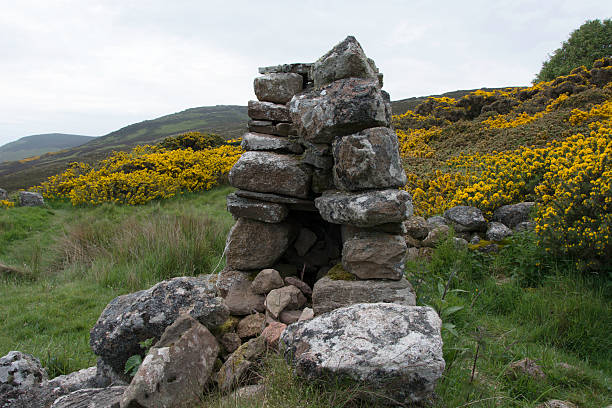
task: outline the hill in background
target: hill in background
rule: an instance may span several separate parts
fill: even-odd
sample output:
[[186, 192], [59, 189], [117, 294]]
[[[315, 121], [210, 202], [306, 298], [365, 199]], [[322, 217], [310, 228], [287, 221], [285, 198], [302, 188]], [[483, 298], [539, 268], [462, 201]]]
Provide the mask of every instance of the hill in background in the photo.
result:
[[96, 138], [88, 143], [58, 151], [44, 154], [36, 158], [0, 163], [0, 186], [10, 191], [28, 187], [38, 184], [50, 176], [58, 173], [66, 169], [69, 163], [77, 161], [89, 163], [93, 163], [106, 157], [113, 151], [127, 151], [137, 145], [157, 143], [167, 137], [190, 131], [197, 131], [220, 134], [228, 139], [240, 137], [244, 133], [248, 119], [246, 106], [224, 105], [193, 108], [184, 111], [130, 125], [101, 137]]
[[23, 137], [13, 142], [0, 146], [0, 162], [15, 161], [44, 154], [49, 152], [53, 152], [82, 145], [91, 141], [96, 137], [79, 135], [56, 133], [50, 133], [48, 134], [42, 134]]

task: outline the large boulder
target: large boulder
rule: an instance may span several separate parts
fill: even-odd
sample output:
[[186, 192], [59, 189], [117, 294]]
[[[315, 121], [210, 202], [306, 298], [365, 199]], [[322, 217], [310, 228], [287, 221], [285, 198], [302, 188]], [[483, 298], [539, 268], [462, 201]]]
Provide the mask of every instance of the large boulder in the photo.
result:
[[139, 342], [152, 338], [156, 341], [160, 339], [165, 329], [169, 326], [183, 313], [187, 313], [202, 324], [212, 329], [226, 321], [229, 316], [229, 312], [222, 299], [216, 296], [216, 286], [206, 277], [179, 277], [158, 283], [149, 289], [117, 297], [107, 305], [90, 333], [90, 345], [94, 353], [99, 356], [118, 374], [123, 373], [126, 360], [131, 356], [142, 352]]
[[56, 400], [50, 408], [119, 408], [121, 398], [126, 388], [125, 386], [113, 386], [106, 388], [92, 388], [82, 389], [61, 397]]
[[248, 104], [248, 116], [252, 119], [257, 120], [290, 122], [291, 120], [288, 107], [285, 105], [277, 104], [269, 102], [249, 101]]
[[389, 223], [400, 223], [412, 215], [413, 208], [410, 194], [402, 190], [381, 190], [358, 193], [334, 191], [327, 191], [322, 196], [315, 199], [315, 205], [324, 219], [329, 222], [337, 224], [346, 224], [364, 227], [369, 227]]
[[373, 231], [371, 232], [362, 232], [344, 241], [342, 253], [342, 264], [345, 270], [355, 275], [361, 279], [389, 279], [398, 280], [403, 276], [405, 264], [407, 247], [404, 236], [394, 235]]
[[232, 228], [228, 236], [226, 259], [227, 267], [231, 269], [246, 270], [261, 269], [274, 264], [281, 256], [289, 246], [291, 242], [293, 234], [291, 225], [286, 223], [277, 223], [275, 224], [256, 221], [245, 218], [240, 218]]
[[380, 89], [376, 80], [350, 78], [337, 81], [321, 89], [295, 95], [289, 104], [290, 114], [299, 134], [307, 141], [317, 143], [331, 143], [335, 137], [348, 135], [369, 128], [383, 126], [389, 126], [391, 115], [391, 108], [389, 95]]
[[410, 283], [404, 278], [396, 281], [392, 280], [372, 280], [368, 281], [352, 280], [335, 280], [328, 277], [323, 277], [316, 282], [313, 289], [312, 300], [315, 315], [319, 315], [343, 307], [358, 303], [395, 303], [407, 306], [414, 306], [416, 303], [416, 295]]
[[241, 145], [242, 149], [249, 151], [271, 151], [276, 152], [301, 154], [304, 150], [301, 145], [285, 137], [253, 132], [249, 132], [244, 135]]
[[502, 223], [513, 230], [519, 223], [530, 221], [530, 215], [535, 205], [535, 202], [522, 202], [517, 204], [505, 205], [496, 209], [493, 213], [493, 220]]
[[312, 173], [310, 167], [302, 163], [298, 156], [284, 155], [270, 152], [256, 151], [251, 151], [243, 154], [229, 172], [229, 181], [231, 185], [240, 189], [264, 193], [273, 193], [307, 199], [310, 195], [310, 188]]
[[456, 206], [449, 209], [444, 212], [444, 217], [454, 228], [456, 232], [470, 232], [485, 231], [487, 224], [481, 210], [475, 207], [460, 205], [461, 206]]
[[376, 127], [336, 139], [333, 144], [334, 165], [333, 170], [334, 184], [338, 189], [352, 191], [398, 187], [405, 186], [407, 179], [400, 159], [397, 136], [394, 131], [385, 127]]
[[236, 218], [248, 218], [253, 220], [271, 223], [278, 223], [282, 221], [288, 216], [289, 212], [286, 205], [275, 203], [240, 197], [233, 193], [232, 193], [227, 196], [227, 210]]
[[378, 79], [378, 71], [372, 60], [368, 59], [358, 41], [353, 36], [349, 36], [338, 44], [313, 64], [312, 71], [312, 75], [315, 87], [320, 87], [328, 84], [340, 79], [352, 77], [371, 79]]
[[22, 206], [42, 206], [45, 204], [42, 195], [34, 192], [20, 191], [19, 194], [19, 204]]
[[288, 103], [295, 94], [302, 90], [303, 84], [303, 77], [296, 73], [269, 73], [254, 79], [254, 90], [257, 97], [260, 101], [264, 101], [282, 104]]
[[188, 315], [181, 315], [172, 325], [168, 327], [159, 341], [151, 348], [121, 399], [121, 407], [163, 407], [167, 408], [182, 407], [198, 402], [205, 386], [209, 380], [220, 349], [217, 341], [207, 328]]
[[359, 304], [339, 309], [318, 317], [290, 325], [281, 335], [281, 343], [286, 344], [286, 354], [295, 366], [298, 374], [310, 379], [324, 378], [331, 375], [350, 379], [375, 392], [366, 395], [382, 394], [404, 405], [421, 401], [432, 394], [437, 381], [443, 374], [445, 364], [442, 353], [441, 320], [432, 308], [383, 303], [370, 304]]

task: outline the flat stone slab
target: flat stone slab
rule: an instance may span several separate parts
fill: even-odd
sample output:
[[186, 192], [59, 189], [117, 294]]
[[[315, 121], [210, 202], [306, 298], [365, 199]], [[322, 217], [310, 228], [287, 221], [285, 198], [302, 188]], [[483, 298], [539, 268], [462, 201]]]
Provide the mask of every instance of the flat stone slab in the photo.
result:
[[[309, 380], [337, 376], [353, 380], [378, 394], [404, 404], [422, 401], [433, 393], [436, 383], [443, 373], [445, 366], [442, 352], [441, 321], [436, 312], [429, 307], [406, 306], [387, 303], [359, 304], [339, 309], [314, 318], [289, 325], [281, 337], [281, 343], [286, 346], [285, 354], [295, 367], [298, 374]], [[374, 399], [373, 394], [365, 394]]]
[[226, 199], [228, 211], [236, 218], [240, 218], [242, 217], [264, 222], [274, 223], [278, 223], [284, 220], [288, 216], [289, 211], [286, 205], [257, 200], [238, 196], [233, 193], [228, 195]]
[[285, 155], [269, 152], [251, 151], [243, 154], [229, 172], [229, 181], [232, 186], [245, 190], [264, 193], [273, 193], [302, 198], [308, 198], [311, 193], [310, 187], [312, 176], [312, 169], [301, 162], [298, 156]]
[[234, 193], [240, 197], [248, 198], [275, 203], [286, 204], [291, 210], [312, 211], [317, 211], [313, 200], [300, 199], [295, 197], [291, 197], [270, 193], [262, 193], [243, 190], [238, 190]]
[[282, 104], [288, 103], [295, 94], [302, 90], [304, 80], [302, 76], [296, 73], [269, 73], [254, 79], [254, 90], [258, 100]]
[[412, 215], [413, 208], [410, 194], [402, 190], [378, 190], [359, 193], [336, 191], [325, 191], [322, 196], [315, 199], [315, 205], [324, 219], [329, 222], [337, 224], [348, 224], [363, 227], [369, 227], [389, 223], [400, 223]]
[[304, 76], [308, 75], [314, 63], [292, 63], [290, 64], [281, 64], [273, 66], [261, 67], [258, 68], [258, 72], [261, 74], [280, 73], [295, 73], [300, 74]]
[[342, 255], [342, 264], [345, 270], [355, 275], [360, 279], [386, 279], [399, 280], [403, 276], [405, 266], [407, 247], [406, 242], [404, 237], [400, 235], [395, 235], [378, 232], [362, 232], [344, 241]]
[[119, 408], [121, 397], [126, 388], [125, 386], [112, 386], [114, 387], [102, 388], [92, 388], [79, 390], [59, 398], [54, 402], [51, 408], [89, 408], [93, 407], [100, 408]]
[[291, 120], [288, 107], [282, 104], [276, 104], [271, 102], [253, 101], [248, 101], [248, 115], [251, 119], [260, 120], [286, 122], [290, 122]]
[[297, 154], [301, 154], [304, 150], [300, 144], [294, 142], [286, 137], [270, 135], [260, 133], [250, 132], [243, 135], [241, 146], [245, 151], [263, 151], [284, 152]]
[[323, 277], [316, 282], [313, 289], [312, 299], [314, 314], [318, 315], [343, 307], [359, 303], [376, 303], [380, 302], [391, 303], [395, 303], [407, 306], [414, 306], [416, 303], [416, 296], [410, 283], [404, 278], [397, 280], [371, 280], [367, 281], [359, 280], [334, 280], [327, 277]]

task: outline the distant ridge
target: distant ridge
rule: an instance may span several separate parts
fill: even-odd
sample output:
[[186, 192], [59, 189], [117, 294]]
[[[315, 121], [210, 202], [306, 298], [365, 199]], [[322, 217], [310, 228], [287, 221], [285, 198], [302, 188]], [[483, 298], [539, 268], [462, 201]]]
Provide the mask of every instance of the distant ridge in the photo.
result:
[[82, 145], [94, 139], [96, 137], [79, 135], [58, 133], [49, 133], [47, 134], [42, 134], [27, 136], [1, 146], [0, 147], [0, 162], [19, 160], [52, 152]]

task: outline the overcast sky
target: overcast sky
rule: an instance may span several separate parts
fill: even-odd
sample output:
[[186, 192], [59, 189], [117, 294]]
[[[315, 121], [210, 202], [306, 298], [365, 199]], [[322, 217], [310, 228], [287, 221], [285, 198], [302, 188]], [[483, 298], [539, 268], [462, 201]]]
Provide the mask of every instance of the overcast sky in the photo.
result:
[[612, 2], [607, 0], [531, 1], [510, 0], [506, 1], [424, 1], [346, 0], [302, 1], [108, 0], [0, 0], [0, 145], [27, 135], [55, 132], [100, 136], [129, 124], [198, 106], [225, 104], [245, 105], [253, 97], [252, 82], [258, 67], [281, 63], [314, 61], [348, 35], [354, 35], [385, 76], [385, 88], [394, 100], [455, 90], [529, 84], [546, 56], [587, 19], [612, 18]]

